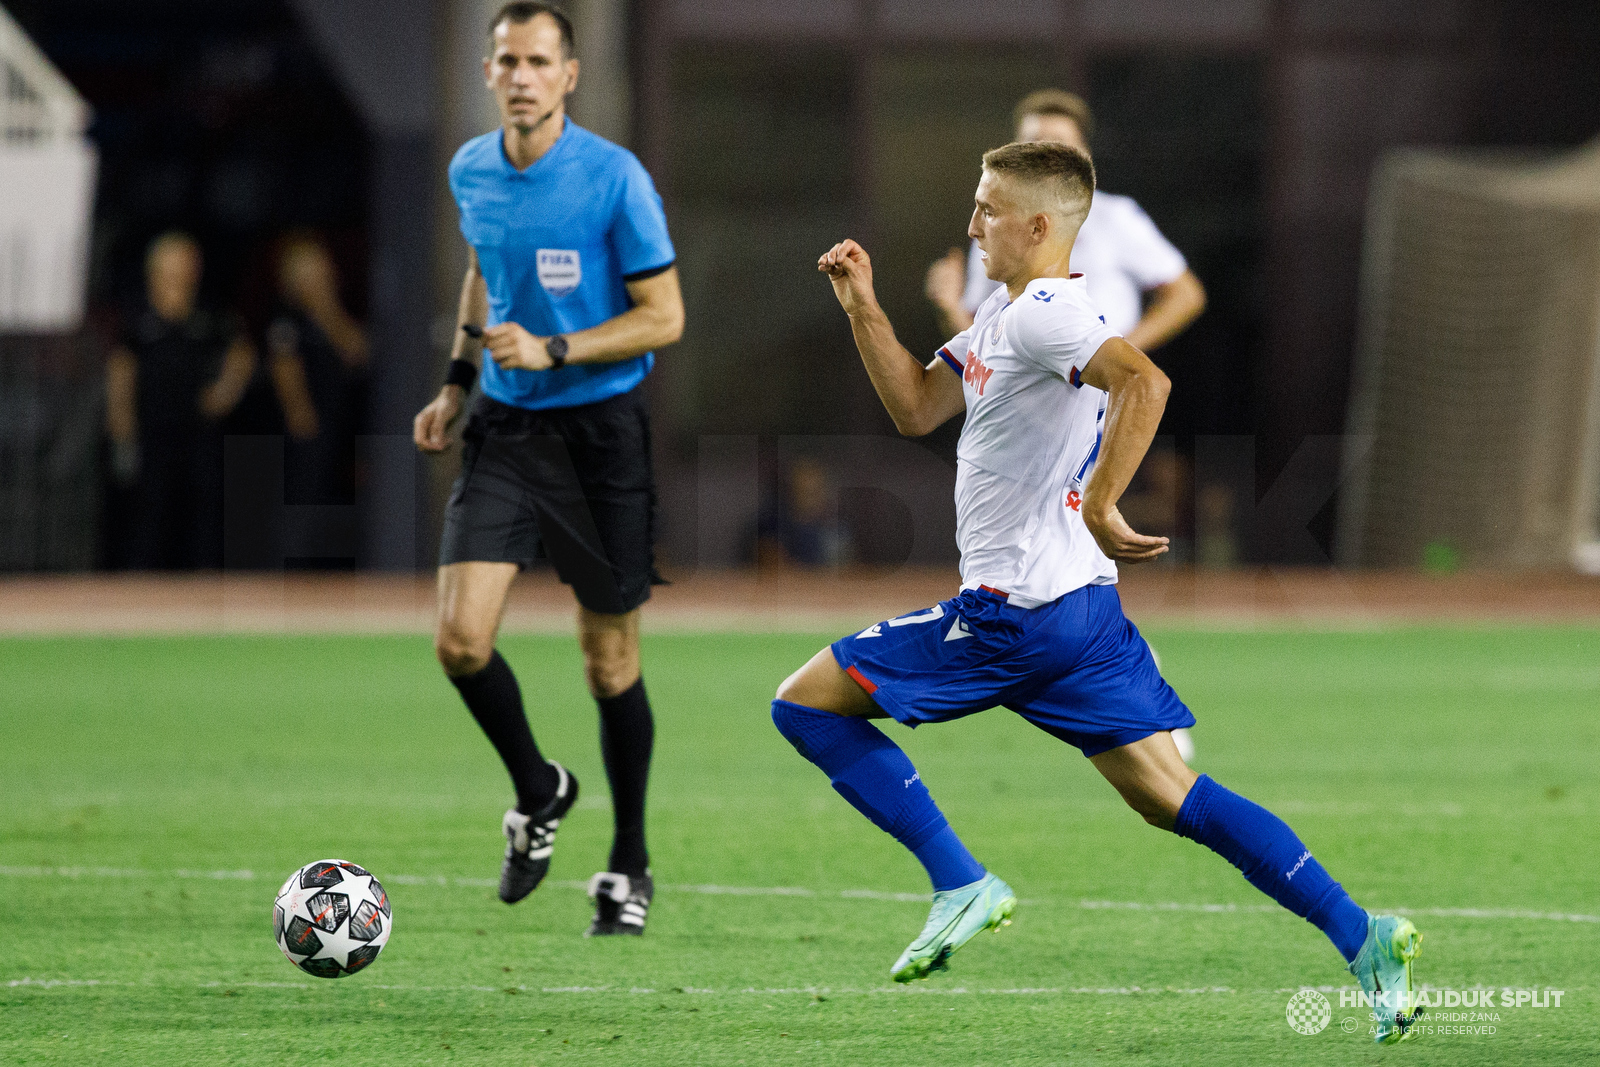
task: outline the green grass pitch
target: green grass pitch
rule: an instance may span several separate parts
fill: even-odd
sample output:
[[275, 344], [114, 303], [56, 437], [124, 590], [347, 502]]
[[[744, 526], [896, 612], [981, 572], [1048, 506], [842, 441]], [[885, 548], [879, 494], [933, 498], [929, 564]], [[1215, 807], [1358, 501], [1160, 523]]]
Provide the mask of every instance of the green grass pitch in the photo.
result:
[[[839, 799], [769, 724], [772, 688], [827, 638], [816, 635], [658, 635], [645, 638], [646, 674], [659, 724], [649, 829], [659, 892], [644, 939], [583, 940], [589, 904], [576, 886], [604, 863], [610, 818], [593, 714], [571, 639], [511, 636], [501, 646], [520, 675], [542, 746], [581, 776], [584, 799], [560, 832], [551, 883], [514, 908], [494, 898], [508, 781], [420, 637], [257, 637], [0, 640], [0, 1064], [820, 1064], [1579, 1063], [1600, 1058], [1600, 938], [1596, 819], [1600, 812], [1600, 629], [1458, 627], [1361, 633], [1154, 631], [1167, 674], [1198, 715], [1198, 768], [1282, 814], [1359, 901], [1372, 908], [1408, 907], [1426, 936], [1418, 979], [1439, 988], [1536, 987], [1564, 990], [1560, 1008], [1499, 1008], [1493, 1034], [1429, 1035], [1387, 1050], [1344, 1030], [1336, 989], [1351, 984], [1330, 944], [1311, 926], [1274, 908], [1218, 856], [1142, 824], [1077, 753], [1002, 710], [914, 732], [888, 724], [976, 854], [1013, 884], [1023, 901], [1013, 926], [971, 942], [946, 974], [911, 988], [892, 987], [887, 968], [924, 919], [926, 880], [912, 858]], [[373, 968], [339, 982], [310, 978], [287, 964], [270, 939], [270, 899], [288, 871], [327, 855], [354, 859], [385, 879], [397, 912], [394, 938]], [[1335, 1003], [1331, 1027], [1304, 1037], [1284, 1021], [1290, 991], [1322, 986]]]

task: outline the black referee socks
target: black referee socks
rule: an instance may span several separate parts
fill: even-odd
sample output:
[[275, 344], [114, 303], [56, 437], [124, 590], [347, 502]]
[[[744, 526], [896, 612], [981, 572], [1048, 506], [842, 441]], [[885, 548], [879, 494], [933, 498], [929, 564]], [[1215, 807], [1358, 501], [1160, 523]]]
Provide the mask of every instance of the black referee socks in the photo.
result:
[[534, 740], [526, 717], [518, 684], [508, 664], [496, 649], [486, 666], [476, 674], [451, 678], [470, 711], [501, 757], [513, 781], [517, 796], [517, 810], [525, 814], [536, 814], [554, 797], [559, 785], [558, 773], [542, 756]]
[[647, 874], [648, 862], [644, 832], [645, 798], [653, 741], [653, 718], [641, 677], [629, 689], [614, 697], [596, 699], [599, 708], [601, 749], [613, 800], [615, 833], [608, 871], [634, 877]]

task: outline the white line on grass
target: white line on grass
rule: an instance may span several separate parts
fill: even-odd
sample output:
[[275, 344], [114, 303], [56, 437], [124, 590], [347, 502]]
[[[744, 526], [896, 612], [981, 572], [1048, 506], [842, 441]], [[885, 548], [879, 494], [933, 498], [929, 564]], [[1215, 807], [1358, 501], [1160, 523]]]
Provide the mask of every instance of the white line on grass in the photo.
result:
[[[205, 871], [100, 867], [0, 866], [0, 877], [77, 878], [164, 878], [253, 881], [260, 877], [251, 870], [227, 870]], [[925, 894], [859, 889], [824, 891], [803, 887], [764, 887], [687, 884], [662, 886], [670, 892], [726, 896], [768, 896], [926, 903], [931, 899]], [[1527, 920], [1600, 924], [1600, 915], [1501, 908], [1429, 907], [1412, 908], [1396, 906], [1381, 910], [1411, 915], [1499, 920]], [[1282, 910], [1277, 904], [1256, 904], [1079, 900], [1075, 906], [1085, 910], [1168, 911], [1219, 914], [1242, 913], [1274, 913]], [[395, 885], [488, 888], [498, 885], [494, 879], [457, 876], [396, 874], [383, 876], [381, 880]], [[587, 881], [549, 880], [546, 885], [569, 890], [587, 890]], [[1055, 904], [1060, 902], [1042, 899], [1023, 901], [1028, 904]]]
[[[1194, 996], [1283, 995], [1311, 989], [1327, 994], [1359, 991], [1359, 986], [1324, 984], [1274, 988], [1240, 989], [1224, 986], [1198, 987], [1021, 987], [981, 988], [929, 986], [880, 986], [863, 988], [822, 986], [721, 988], [682, 986], [668, 988], [599, 986], [553, 986], [456, 984], [452, 985], [412, 985], [362, 982], [359, 987], [388, 992], [537, 994], [548, 995], [662, 996], [685, 995], [722, 998], [749, 996], [805, 996], [821, 999], [836, 996], [975, 996], [994, 995], [1025, 996]], [[177, 988], [218, 989], [326, 989], [328, 982], [262, 981], [122, 981], [106, 979], [64, 979], [24, 977], [0, 982], [0, 988], [40, 990], [91, 987], [166, 989]], [[1446, 987], [1419, 983], [1419, 991], [1435, 992]], [[1567, 992], [1587, 992], [1587, 987], [1567, 986]], [[1470, 989], [1496, 989], [1500, 986], [1472, 985]]]
[[[552, 995], [664, 995], [681, 994], [718, 997], [794, 995], [820, 997], [843, 995], [1007, 995], [1022, 996], [1077, 995], [1129, 996], [1140, 995], [1234, 995], [1240, 991], [1224, 986], [1195, 988], [1087, 987], [1025, 987], [1015, 988], [919, 987], [887, 986], [861, 988], [824, 986], [715, 988], [686, 986], [661, 989], [647, 987], [579, 986], [534, 987], [523, 984], [496, 986], [471, 984], [445, 985], [362, 984], [383, 991], [432, 993], [441, 992], [530, 993]], [[214, 989], [260, 988], [265, 989], [323, 989], [323, 983], [266, 981], [130, 982], [111, 980], [49, 979], [25, 977], [4, 982], [6, 988], [46, 989], [84, 987], [144, 987], [155, 988], [175, 986]]]

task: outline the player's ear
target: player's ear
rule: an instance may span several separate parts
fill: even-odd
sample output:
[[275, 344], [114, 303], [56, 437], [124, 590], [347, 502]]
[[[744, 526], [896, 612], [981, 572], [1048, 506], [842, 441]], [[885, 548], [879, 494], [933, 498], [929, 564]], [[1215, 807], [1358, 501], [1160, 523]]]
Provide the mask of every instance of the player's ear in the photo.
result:
[[569, 94], [577, 88], [580, 68], [579, 60], [575, 57], [566, 61], [565, 65], [567, 74], [567, 86], [566, 90]]

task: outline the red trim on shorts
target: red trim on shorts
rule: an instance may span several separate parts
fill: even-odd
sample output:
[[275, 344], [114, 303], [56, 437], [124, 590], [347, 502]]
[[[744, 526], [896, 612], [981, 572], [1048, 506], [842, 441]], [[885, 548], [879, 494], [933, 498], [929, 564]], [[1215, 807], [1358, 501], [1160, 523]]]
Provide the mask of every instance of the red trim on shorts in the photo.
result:
[[1008, 592], [986, 585], [980, 585], [978, 588], [982, 591], [990, 593], [1004, 599], [1008, 599], [1010, 594]]
[[875, 693], [878, 688], [878, 685], [863, 675], [855, 665], [846, 667], [846, 673], [869, 695]]

